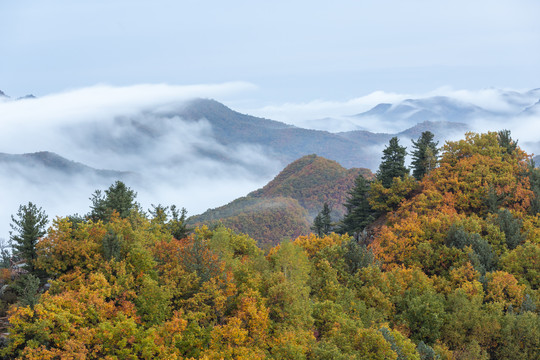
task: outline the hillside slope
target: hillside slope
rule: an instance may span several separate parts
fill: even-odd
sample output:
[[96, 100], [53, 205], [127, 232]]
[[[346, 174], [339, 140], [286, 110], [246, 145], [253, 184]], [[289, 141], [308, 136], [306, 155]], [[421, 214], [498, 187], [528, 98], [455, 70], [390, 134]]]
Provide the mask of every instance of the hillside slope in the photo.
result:
[[369, 178], [374, 177], [369, 169], [346, 169], [334, 161], [315, 155], [307, 155], [295, 161], [287, 166], [270, 182], [262, 188], [219, 208], [211, 209], [200, 215], [194, 216], [189, 219], [190, 224], [214, 224], [219, 222], [237, 231], [247, 233], [263, 245], [275, 245], [284, 239], [307, 234], [310, 230], [310, 224], [325, 202], [329, 204], [333, 210], [332, 215], [336, 220], [344, 215], [345, 211], [344, 204], [357, 176], [361, 174]]
[[217, 141], [224, 145], [247, 144], [255, 144], [264, 148], [272, 155], [285, 164], [289, 163], [302, 156], [312, 153], [337, 161], [344, 167], [365, 167], [369, 162], [369, 157], [363, 157], [365, 144], [361, 141], [352, 140], [342, 136], [324, 131], [299, 128], [276, 121], [255, 117], [239, 113], [214, 100], [206, 99], [196, 99], [167, 116], [177, 116], [185, 120], [196, 121], [203, 119], [207, 120], [212, 126], [212, 134]]

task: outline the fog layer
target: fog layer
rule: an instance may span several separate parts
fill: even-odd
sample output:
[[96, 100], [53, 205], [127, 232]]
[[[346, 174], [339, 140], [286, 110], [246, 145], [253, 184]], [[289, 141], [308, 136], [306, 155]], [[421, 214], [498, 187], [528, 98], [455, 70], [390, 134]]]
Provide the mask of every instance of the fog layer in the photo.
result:
[[224, 85], [192, 86], [142, 85], [126, 87], [97, 86], [34, 99], [0, 102], [0, 152], [14, 154], [48, 151], [97, 169], [106, 169], [124, 172], [117, 176], [89, 171], [79, 171], [69, 164], [56, 169], [34, 163], [2, 163], [0, 177], [0, 237], [9, 238], [10, 215], [15, 214], [20, 204], [31, 201], [42, 207], [51, 218], [76, 213], [85, 214], [89, 211], [90, 197], [94, 190], [106, 188], [118, 177], [139, 194], [137, 199], [145, 210], [152, 204], [176, 205], [187, 208], [189, 214], [200, 213], [210, 207], [220, 206], [265, 184], [281, 167], [280, 163], [267, 157], [264, 150], [258, 146], [243, 144], [225, 147], [213, 138], [211, 125], [204, 119], [188, 121], [170, 114], [193, 98], [214, 98], [224, 101], [230, 95], [253, 88], [250, 84], [233, 83]]

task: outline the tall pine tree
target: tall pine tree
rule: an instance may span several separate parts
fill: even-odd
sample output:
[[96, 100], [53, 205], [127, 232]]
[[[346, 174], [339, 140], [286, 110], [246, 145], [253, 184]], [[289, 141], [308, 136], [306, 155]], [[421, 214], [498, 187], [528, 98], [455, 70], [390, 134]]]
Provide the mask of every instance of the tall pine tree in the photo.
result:
[[325, 202], [322, 209], [315, 218], [313, 225], [311, 228], [317, 235], [321, 237], [328, 234], [332, 231], [331, 209], [327, 203]]
[[370, 182], [360, 175], [355, 179], [355, 186], [349, 194], [350, 196], [344, 205], [345, 205], [347, 212], [340, 224], [338, 232], [343, 233], [347, 233], [352, 234], [361, 232], [365, 227], [374, 221], [375, 216], [375, 212], [372, 210], [368, 200], [368, 194], [370, 186]]
[[377, 173], [377, 180], [381, 181], [382, 185], [386, 188], [390, 187], [394, 178], [402, 178], [409, 174], [409, 171], [405, 166], [406, 147], [400, 146], [398, 137], [394, 137], [389, 141], [389, 145], [383, 150], [383, 157]]
[[418, 180], [420, 180], [427, 174], [436, 167], [438, 160], [438, 153], [439, 151], [437, 147], [438, 142], [433, 142], [434, 134], [429, 131], [424, 131], [416, 142], [412, 140], [413, 145], [412, 158], [413, 176]]
[[105, 191], [105, 196], [100, 190], [96, 190], [90, 199], [92, 202], [91, 211], [88, 217], [95, 221], [100, 220], [107, 222], [114, 211], [118, 212], [121, 218], [126, 218], [130, 215], [131, 211], [137, 209], [138, 205], [135, 201], [137, 194], [133, 190], [128, 187], [121, 181], [117, 181]]
[[30, 273], [34, 272], [34, 263], [37, 257], [36, 246], [39, 238], [46, 234], [45, 227], [48, 221], [48, 217], [43, 210], [31, 202], [26, 205], [21, 205], [18, 210], [16, 216], [11, 216], [12, 221], [11, 226], [10, 236], [15, 252], [18, 256], [26, 261], [26, 268]]
[[506, 129], [502, 130], [497, 133], [497, 137], [500, 147], [504, 148], [508, 154], [513, 154], [517, 147], [517, 141], [514, 141], [511, 137], [511, 131]]

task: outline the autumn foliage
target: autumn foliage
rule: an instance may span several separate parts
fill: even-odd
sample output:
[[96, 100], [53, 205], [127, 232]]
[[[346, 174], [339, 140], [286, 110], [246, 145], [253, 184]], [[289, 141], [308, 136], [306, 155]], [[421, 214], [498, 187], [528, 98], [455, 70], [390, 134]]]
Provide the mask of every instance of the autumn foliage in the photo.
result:
[[[265, 250], [254, 238], [222, 225], [198, 227], [182, 239], [175, 239], [165, 227], [135, 211], [123, 218], [114, 212], [108, 220], [72, 222], [69, 218], [57, 218], [37, 247], [36, 267], [48, 276], [49, 289], [41, 291], [35, 304], [14, 303], [9, 310], [9, 334], [0, 351], [5, 359], [397, 359], [539, 359], [540, 344], [539, 294], [540, 220], [532, 205], [536, 194], [529, 177], [534, 170], [527, 166], [528, 156], [516, 146], [512, 151], [500, 145], [497, 133], [469, 134], [463, 140], [445, 144], [439, 166], [418, 181], [409, 177], [395, 181], [388, 187], [374, 186], [370, 199], [381, 215], [383, 226], [372, 225], [374, 237], [366, 239], [344, 235], [293, 234], [277, 245]], [[257, 218], [237, 218], [241, 225]], [[10, 282], [9, 274], [2, 274], [2, 282]]]

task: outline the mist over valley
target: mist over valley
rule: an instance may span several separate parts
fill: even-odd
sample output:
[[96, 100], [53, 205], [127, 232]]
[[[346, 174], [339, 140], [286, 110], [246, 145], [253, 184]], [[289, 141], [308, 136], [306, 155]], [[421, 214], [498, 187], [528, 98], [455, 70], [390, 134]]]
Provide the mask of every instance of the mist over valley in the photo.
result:
[[[4, 94], [0, 103], [2, 140], [0, 147], [0, 185], [5, 189], [0, 217], [0, 237], [8, 238], [10, 217], [22, 203], [31, 201], [41, 206], [52, 216], [64, 216], [76, 212], [84, 216], [89, 210], [89, 196], [97, 189], [103, 189], [119, 178], [139, 193], [137, 198], [145, 211], [152, 203], [173, 204], [186, 208], [191, 216], [227, 203], [265, 185], [288, 164], [306, 155], [315, 154], [337, 162], [346, 168], [366, 168], [376, 171], [382, 150], [392, 136], [397, 136], [406, 147], [424, 131], [432, 131], [442, 147], [445, 140], [461, 138], [466, 131], [495, 131], [509, 128], [525, 150], [534, 153], [540, 148], [535, 130], [540, 126], [540, 90], [512, 91], [492, 89], [475, 92], [440, 90], [440, 93], [416, 98], [375, 93], [340, 104], [311, 105], [329, 117], [312, 120], [305, 117], [313, 114], [309, 103], [302, 106], [285, 105], [280, 109], [264, 107], [257, 109], [235, 111], [211, 97], [226, 98], [228, 94], [249, 90], [253, 86], [245, 83], [184, 87], [160, 85], [140, 85], [128, 87], [97, 86], [36, 98], [32, 96], [14, 100]], [[392, 103], [376, 103], [390, 98], [398, 99]]]

